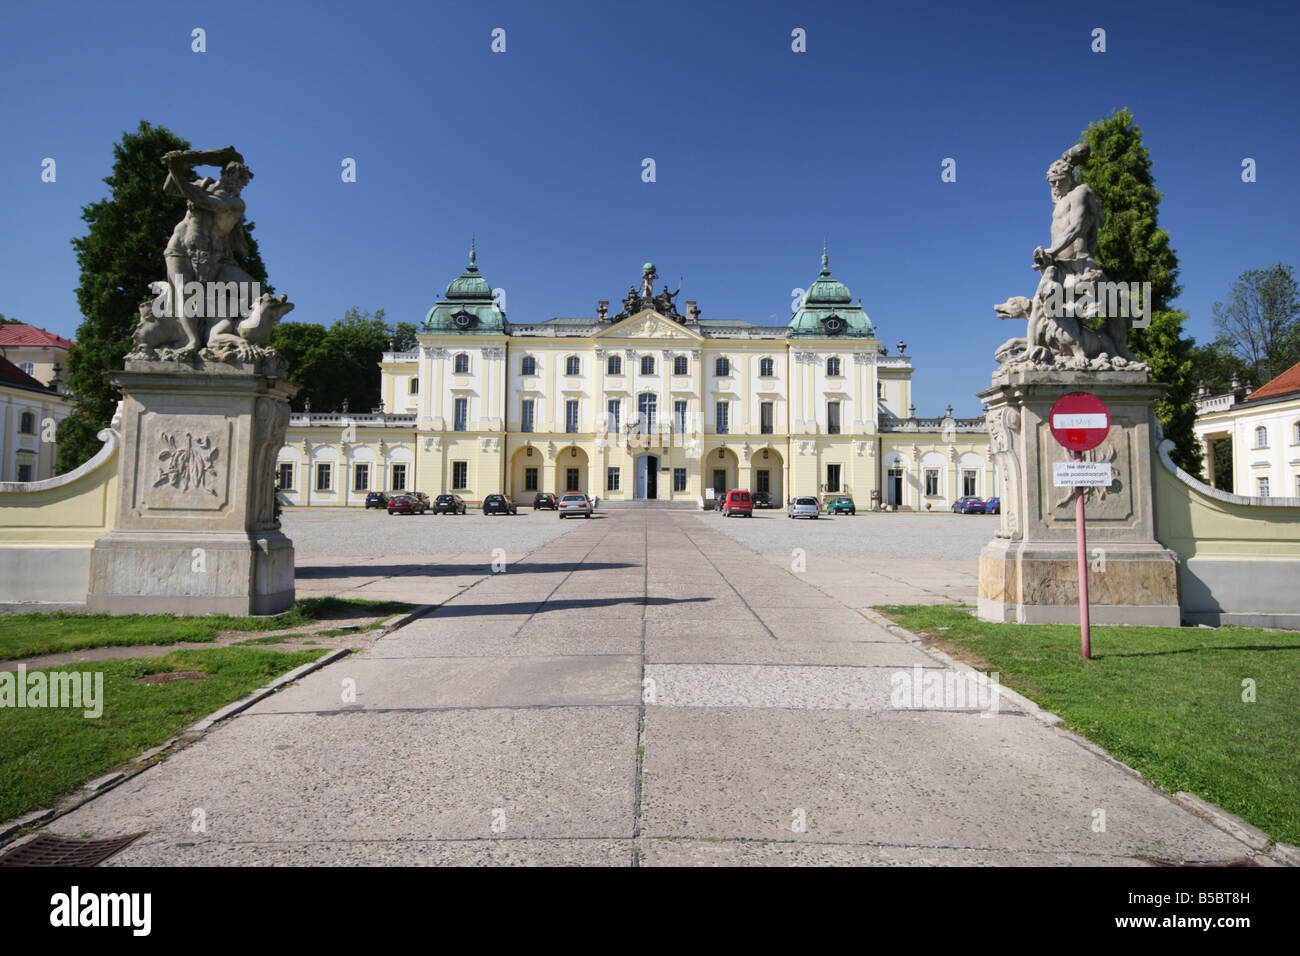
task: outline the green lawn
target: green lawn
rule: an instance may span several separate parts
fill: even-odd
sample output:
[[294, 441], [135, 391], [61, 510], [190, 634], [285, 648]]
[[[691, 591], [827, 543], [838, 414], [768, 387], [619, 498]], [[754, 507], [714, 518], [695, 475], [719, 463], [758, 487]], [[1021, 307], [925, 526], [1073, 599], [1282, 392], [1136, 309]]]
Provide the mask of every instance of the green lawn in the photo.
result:
[[[324, 650], [290, 653], [252, 648], [224, 647], [200, 650], [179, 650], [163, 657], [70, 665], [56, 669], [63, 672], [84, 671], [103, 673], [102, 716], [86, 719], [83, 709], [0, 707], [0, 821], [52, 804], [56, 797], [105, 773], [170, 738], [174, 734], [290, 670], [320, 657]], [[175, 671], [200, 671], [209, 675], [206, 679], [151, 685], [139, 683], [140, 677]]]
[[315, 598], [298, 601], [293, 609], [280, 615], [265, 617], [235, 617], [220, 615], [180, 617], [165, 614], [112, 616], [71, 612], [35, 612], [0, 616], [0, 660], [12, 660], [39, 655], [106, 646], [167, 645], [184, 642], [212, 642], [223, 629], [254, 632], [303, 627], [342, 610], [383, 618], [412, 609], [413, 605], [395, 602]]
[[[1082, 661], [1078, 626], [986, 623], [955, 607], [885, 606], [877, 609], [913, 632], [929, 632], [936, 646], [984, 670], [998, 672], [1000, 682], [1062, 717], [1066, 727], [1092, 740], [1166, 790], [1192, 792], [1259, 827], [1281, 842], [1300, 843], [1300, 634], [1241, 627], [1216, 628], [1092, 627], [1092, 662]], [[1243, 681], [1254, 681], [1255, 702], [1243, 702]]]

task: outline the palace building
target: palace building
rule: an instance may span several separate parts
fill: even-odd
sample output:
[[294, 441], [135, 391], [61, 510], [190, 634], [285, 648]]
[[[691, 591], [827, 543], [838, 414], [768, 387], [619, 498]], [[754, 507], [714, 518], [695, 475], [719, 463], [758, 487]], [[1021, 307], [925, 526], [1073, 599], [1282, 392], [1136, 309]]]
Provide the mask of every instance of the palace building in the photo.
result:
[[413, 351], [385, 353], [380, 368], [383, 402], [378, 410], [294, 413], [277, 463], [281, 500], [296, 505], [361, 505], [370, 490], [458, 494], [471, 503], [501, 491], [528, 505], [535, 493], [581, 491], [606, 503], [651, 500], [695, 507], [734, 487], [767, 494], [777, 507], [797, 495], [850, 494], [864, 511], [878, 494], [881, 503], [907, 509], [945, 509], [960, 496], [997, 494], [983, 418], [916, 418], [911, 391], [912, 362], [902, 341], [893, 356], [882, 346], [871, 320], [830, 271], [828, 257], [788, 323], [779, 326], [705, 317], [693, 299], [679, 312], [673, 291], [655, 289], [656, 267], [648, 262], [616, 314], [600, 299], [594, 316], [509, 323], [471, 253], [468, 266], [426, 315]]

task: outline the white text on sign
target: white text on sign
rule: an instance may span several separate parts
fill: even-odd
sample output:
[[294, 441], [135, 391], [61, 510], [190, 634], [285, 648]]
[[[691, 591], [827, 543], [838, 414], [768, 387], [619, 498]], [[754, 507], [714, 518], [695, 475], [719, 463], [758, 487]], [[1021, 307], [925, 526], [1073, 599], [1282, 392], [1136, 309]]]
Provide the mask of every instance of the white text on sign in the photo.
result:
[[1108, 487], [1113, 483], [1112, 464], [1108, 462], [1053, 462], [1054, 487]]
[[1072, 414], [1057, 414], [1052, 417], [1052, 427], [1059, 430], [1076, 429], [1106, 429], [1108, 426], [1107, 415], [1098, 413], [1076, 413]]

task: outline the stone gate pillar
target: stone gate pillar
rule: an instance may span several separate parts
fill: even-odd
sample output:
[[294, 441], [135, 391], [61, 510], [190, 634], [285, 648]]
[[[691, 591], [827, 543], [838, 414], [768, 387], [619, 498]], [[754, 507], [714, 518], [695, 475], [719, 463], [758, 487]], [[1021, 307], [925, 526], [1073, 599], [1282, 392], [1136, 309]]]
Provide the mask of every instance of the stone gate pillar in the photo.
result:
[[991, 447], [1000, 481], [1001, 528], [980, 554], [978, 614], [984, 620], [1026, 623], [1078, 623], [1079, 601], [1073, 489], [1053, 487], [1053, 462], [1071, 459], [1050, 433], [1048, 418], [1053, 403], [1063, 394], [1082, 390], [1097, 395], [1110, 410], [1112, 426], [1104, 443], [1084, 455], [1086, 460], [1111, 462], [1115, 481], [1108, 488], [1088, 488], [1085, 494], [1091, 618], [1094, 623], [1179, 626], [1176, 555], [1156, 540], [1153, 477], [1153, 406], [1167, 387], [1153, 382], [1147, 370], [1066, 371], [1019, 366], [1000, 372], [993, 387], [978, 394], [987, 405]]
[[294, 550], [274, 517], [274, 468], [289, 420], [288, 399], [298, 390], [277, 374], [283, 369], [267, 361], [167, 361], [129, 358], [114, 380], [124, 393], [120, 479], [115, 528], [96, 543], [92, 552], [88, 609], [112, 614], [168, 612], [187, 614], [273, 614], [289, 609], [294, 603]]

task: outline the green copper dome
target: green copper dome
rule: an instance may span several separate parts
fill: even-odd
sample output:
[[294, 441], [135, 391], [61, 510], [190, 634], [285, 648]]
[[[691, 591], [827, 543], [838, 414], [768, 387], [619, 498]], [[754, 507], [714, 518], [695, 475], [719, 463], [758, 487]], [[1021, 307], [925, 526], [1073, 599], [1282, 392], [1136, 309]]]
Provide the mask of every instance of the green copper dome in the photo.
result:
[[466, 271], [447, 285], [445, 296], [427, 313], [421, 328], [422, 332], [505, 333], [505, 316], [496, 305], [490, 284], [477, 271], [476, 252], [472, 246]]
[[806, 291], [801, 308], [792, 316], [788, 327], [791, 337], [849, 338], [875, 338], [875, 330], [869, 318], [859, 305], [853, 303], [849, 289], [831, 275], [827, 253], [823, 251], [820, 275]]

